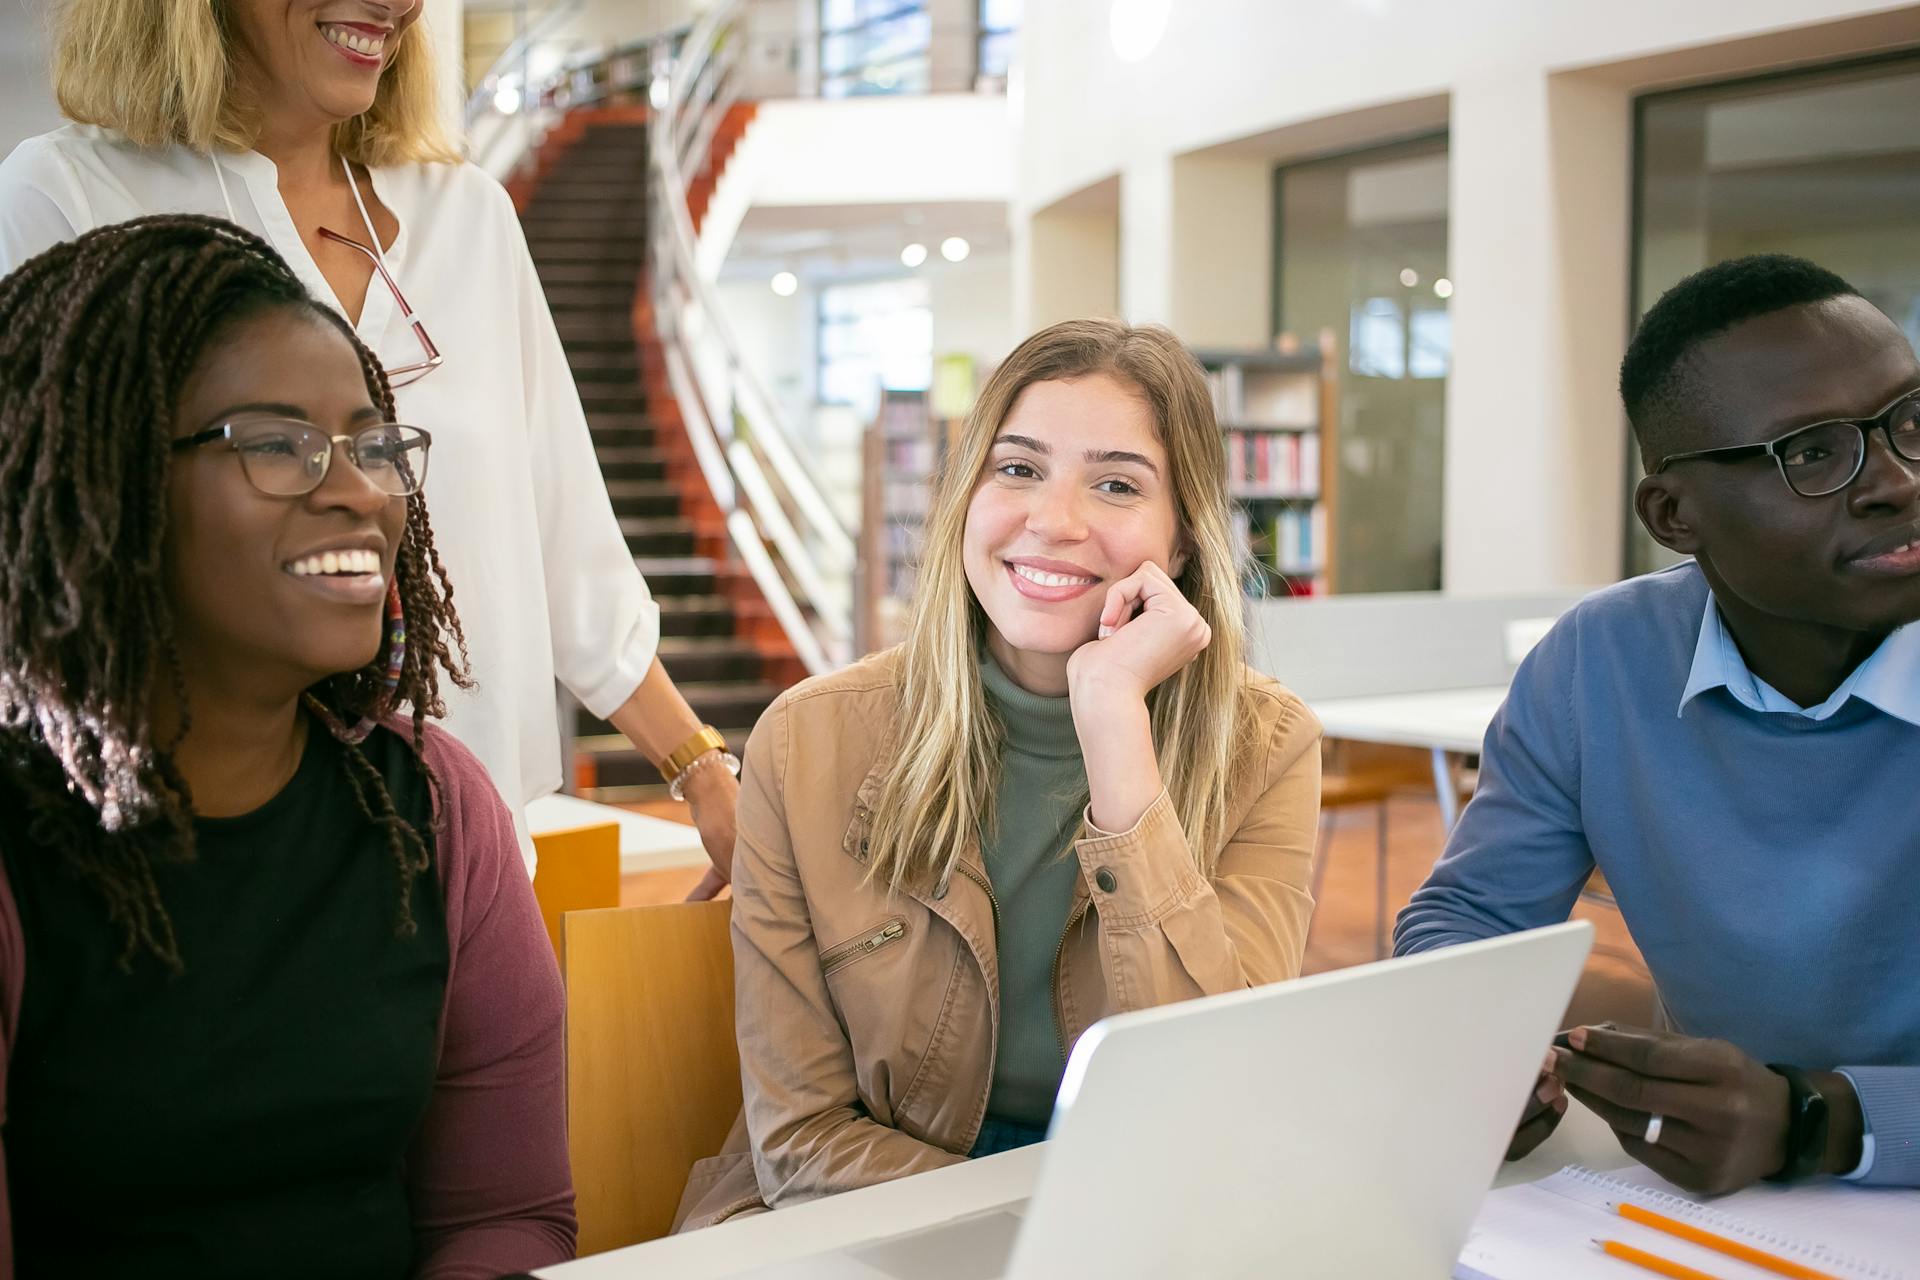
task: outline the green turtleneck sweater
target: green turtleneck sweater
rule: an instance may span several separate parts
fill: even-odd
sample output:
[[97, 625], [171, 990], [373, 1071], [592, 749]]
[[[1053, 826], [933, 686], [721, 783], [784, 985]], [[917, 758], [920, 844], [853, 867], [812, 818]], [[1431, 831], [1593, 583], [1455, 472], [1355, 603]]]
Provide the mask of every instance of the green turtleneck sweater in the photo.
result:
[[1085, 770], [1068, 697], [1046, 698], [1021, 689], [986, 655], [979, 666], [988, 703], [1006, 728], [994, 829], [983, 834], [984, 866], [1000, 907], [998, 947], [1000, 1003], [999, 1043], [988, 1106], [990, 1119], [1040, 1127], [1047, 1125], [1065, 1064], [1054, 1011], [1053, 968], [1080, 868], [1070, 846], [1079, 835], [1087, 791]]

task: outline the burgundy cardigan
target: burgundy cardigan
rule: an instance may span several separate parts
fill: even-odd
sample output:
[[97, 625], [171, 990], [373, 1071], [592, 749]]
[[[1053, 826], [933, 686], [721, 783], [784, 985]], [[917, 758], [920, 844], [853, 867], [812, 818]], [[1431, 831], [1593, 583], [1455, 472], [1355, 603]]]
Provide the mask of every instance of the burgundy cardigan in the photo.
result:
[[[449, 956], [434, 1092], [405, 1162], [416, 1244], [417, 1276], [425, 1280], [482, 1280], [572, 1259], [577, 1232], [566, 1135], [563, 1057], [563, 988], [507, 811], [479, 760], [449, 734], [429, 726], [423, 756], [440, 783], [435, 820], [435, 868], [444, 893]], [[0, 1280], [14, 1280], [12, 1238], [4, 1156], [6, 1071], [19, 1021], [24, 983], [24, 947], [18, 911], [4, 869], [0, 867]], [[410, 722], [393, 722], [389, 727], [410, 737]]]

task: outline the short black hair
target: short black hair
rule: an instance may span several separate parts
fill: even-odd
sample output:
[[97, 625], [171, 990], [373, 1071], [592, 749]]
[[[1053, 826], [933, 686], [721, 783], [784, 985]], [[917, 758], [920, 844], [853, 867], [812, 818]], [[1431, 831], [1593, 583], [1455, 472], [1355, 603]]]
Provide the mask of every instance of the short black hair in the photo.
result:
[[1629, 345], [1620, 369], [1619, 391], [1647, 466], [1674, 449], [1677, 420], [1683, 411], [1701, 402], [1705, 392], [1690, 375], [1688, 358], [1701, 343], [1749, 319], [1788, 308], [1858, 295], [1858, 290], [1836, 274], [1806, 260], [1783, 254], [1761, 254], [1726, 260], [1696, 272], [1669, 289], [1644, 315]]

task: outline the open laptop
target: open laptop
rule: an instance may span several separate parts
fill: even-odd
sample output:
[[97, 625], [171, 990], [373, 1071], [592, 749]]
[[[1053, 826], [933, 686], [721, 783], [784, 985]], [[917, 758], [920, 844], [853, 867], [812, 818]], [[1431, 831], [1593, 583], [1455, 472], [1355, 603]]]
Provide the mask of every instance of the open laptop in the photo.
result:
[[1448, 1275], [1508, 1143], [1592, 943], [1591, 924], [1572, 923], [1105, 1019], [1083, 1034], [1066, 1065], [1033, 1197], [951, 1222], [751, 1271], [756, 1280], [1062, 1280], [1066, 1278], [1398, 1277]]

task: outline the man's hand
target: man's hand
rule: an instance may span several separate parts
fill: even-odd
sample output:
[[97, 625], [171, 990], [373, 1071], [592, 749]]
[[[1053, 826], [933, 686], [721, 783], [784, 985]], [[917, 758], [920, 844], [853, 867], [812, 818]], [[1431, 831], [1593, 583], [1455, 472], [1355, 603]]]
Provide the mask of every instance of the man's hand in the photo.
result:
[[[1674, 1183], [1694, 1192], [1718, 1194], [1740, 1189], [1783, 1168], [1790, 1121], [1787, 1081], [1727, 1042], [1610, 1025], [1575, 1028], [1570, 1034], [1571, 1049], [1556, 1049], [1553, 1071], [1570, 1094], [1606, 1121], [1627, 1154]], [[1653, 1115], [1663, 1117], [1657, 1144], [1644, 1140]]]
[[1550, 1051], [1506, 1154], [1506, 1161], [1518, 1160], [1529, 1154], [1550, 1136], [1567, 1110], [1568, 1100], [1562, 1084], [1552, 1073], [1556, 1059]]

